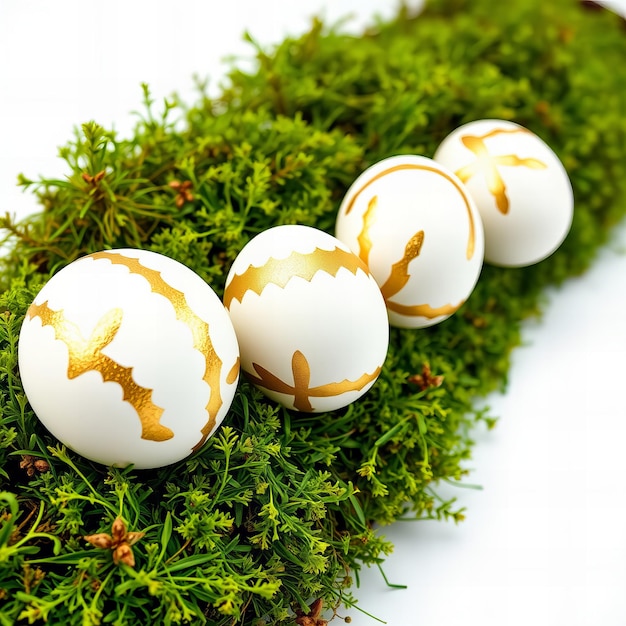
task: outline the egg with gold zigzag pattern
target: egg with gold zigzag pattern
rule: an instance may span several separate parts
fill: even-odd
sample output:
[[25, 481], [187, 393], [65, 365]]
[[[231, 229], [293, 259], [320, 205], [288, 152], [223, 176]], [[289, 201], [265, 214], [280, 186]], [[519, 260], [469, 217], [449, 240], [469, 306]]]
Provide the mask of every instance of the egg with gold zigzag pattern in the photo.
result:
[[285, 225], [271, 228], [254, 237], [241, 251], [234, 261], [226, 280], [224, 300], [236, 332], [241, 352], [241, 366], [248, 379], [269, 397], [291, 409], [304, 412], [321, 412], [341, 408], [362, 396], [376, 382], [387, 353], [389, 333], [385, 304], [377, 284], [362, 261], [333, 236], [315, 228], [299, 225]]

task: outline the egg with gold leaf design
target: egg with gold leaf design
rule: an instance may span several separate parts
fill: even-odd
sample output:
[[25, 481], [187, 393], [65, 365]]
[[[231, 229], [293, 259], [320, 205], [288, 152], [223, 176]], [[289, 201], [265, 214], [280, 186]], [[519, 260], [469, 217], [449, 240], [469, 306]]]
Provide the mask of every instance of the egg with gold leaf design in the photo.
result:
[[559, 247], [569, 232], [573, 217], [574, 203], [573, 193], [567, 172], [554, 151], [539, 137], [527, 129], [510, 121], [487, 119], [470, 122], [456, 129], [445, 138], [434, 155], [434, 160], [452, 170], [462, 181], [475, 202], [483, 220], [485, 232], [485, 261], [499, 266], [520, 267], [534, 264], [548, 257]]
[[386, 357], [389, 335], [385, 305], [377, 284], [362, 261], [333, 236], [315, 228], [299, 225], [284, 225], [271, 228], [254, 237], [241, 251], [234, 261], [226, 280], [224, 299], [236, 332], [241, 352], [241, 366], [248, 379], [270, 398], [291, 409], [304, 412], [320, 412], [341, 408], [362, 396], [376, 381]]
[[155, 468], [178, 462], [200, 448], [222, 422], [233, 400], [239, 374], [239, 351], [232, 323], [218, 296], [202, 278], [182, 264], [161, 254], [142, 250], [120, 249], [97, 252], [76, 260], [58, 272], [45, 284], [27, 311], [19, 337], [19, 368], [26, 395], [37, 416], [52, 434], [71, 449], [89, 459], [106, 465], [125, 466], [132, 464], [138, 469]]
[[390, 324], [411, 329], [425, 327], [444, 321], [461, 307], [473, 291], [482, 267], [484, 247], [483, 227], [477, 209], [458, 178], [444, 167], [425, 157], [416, 155], [397, 155], [378, 162], [362, 172], [349, 188], [339, 208], [335, 235], [366, 263], [379, 285], [387, 306]]

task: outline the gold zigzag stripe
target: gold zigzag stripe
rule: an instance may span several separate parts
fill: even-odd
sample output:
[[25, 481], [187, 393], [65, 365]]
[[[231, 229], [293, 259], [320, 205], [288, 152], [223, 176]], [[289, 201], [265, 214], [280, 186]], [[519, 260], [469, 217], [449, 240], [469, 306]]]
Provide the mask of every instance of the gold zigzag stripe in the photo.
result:
[[194, 348], [200, 352], [205, 358], [205, 371], [203, 377], [210, 389], [210, 398], [205, 408], [209, 416], [207, 423], [201, 430], [203, 436], [193, 449], [195, 451], [202, 446], [215, 426], [217, 414], [223, 403], [220, 386], [220, 375], [223, 362], [215, 351], [209, 335], [209, 325], [194, 313], [190, 307], [183, 292], [176, 289], [166, 282], [159, 271], [146, 267], [140, 263], [138, 259], [127, 257], [118, 252], [102, 251], [89, 255], [94, 259], [108, 259], [112, 264], [126, 266], [131, 273], [140, 275], [148, 281], [152, 291], [166, 298], [173, 306], [177, 319], [187, 325], [192, 332]]
[[85, 340], [77, 326], [65, 318], [63, 310], [53, 311], [46, 301], [40, 305], [32, 304], [29, 308], [27, 314], [29, 318], [39, 317], [43, 325], [52, 327], [56, 338], [66, 345], [69, 357], [67, 375], [70, 380], [90, 371], [100, 372], [104, 382], [117, 382], [123, 390], [123, 399], [131, 404], [136, 411], [141, 421], [143, 439], [155, 441], [164, 441], [172, 438], [174, 434], [170, 429], [159, 423], [164, 410], [152, 402], [152, 390], [138, 385], [133, 378], [132, 373], [133, 368], [120, 365], [101, 351], [114, 339], [122, 323], [122, 310], [117, 308], [109, 311], [100, 319], [90, 337]]
[[351, 252], [336, 247], [332, 250], [325, 250], [317, 248], [311, 253], [302, 253], [294, 251], [285, 259], [270, 258], [262, 267], [249, 266], [243, 274], [235, 274], [225, 289], [224, 296], [224, 304], [228, 309], [233, 299], [241, 302], [245, 294], [250, 290], [259, 296], [270, 283], [284, 289], [291, 279], [298, 277], [310, 282], [319, 271], [324, 271], [334, 277], [341, 268], [346, 269], [355, 275], [359, 269], [369, 275], [369, 271], [361, 259]]

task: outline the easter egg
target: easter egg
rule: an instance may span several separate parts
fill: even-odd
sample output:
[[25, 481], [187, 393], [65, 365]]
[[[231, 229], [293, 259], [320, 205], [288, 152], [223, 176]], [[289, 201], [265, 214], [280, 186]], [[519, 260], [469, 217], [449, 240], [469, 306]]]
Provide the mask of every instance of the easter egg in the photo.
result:
[[241, 251], [233, 263], [225, 284], [224, 303], [229, 312], [240, 345], [242, 369], [249, 380], [270, 398], [291, 409], [312, 413], [338, 409], [361, 397], [376, 381], [387, 354], [389, 331], [384, 301], [375, 281], [361, 260], [333, 236], [314, 228], [298, 225], [285, 225], [271, 228], [254, 237]]
[[423, 156], [399, 155], [382, 160], [362, 172], [349, 188], [338, 211], [335, 235], [366, 263], [378, 283], [387, 306], [390, 325], [409, 328], [427, 327], [447, 319], [462, 306], [473, 290], [482, 268], [484, 243], [482, 223], [474, 203], [457, 177], [442, 166]]
[[163, 255], [143, 250], [122, 249], [97, 252], [76, 260], [55, 274], [42, 288], [27, 311], [19, 336], [19, 369], [26, 395], [38, 418], [54, 436], [71, 449], [89, 459], [107, 465], [155, 468], [177, 462], [200, 448], [224, 418], [233, 399], [239, 374], [239, 354], [235, 333], [226, 310], [212, 288], [189, 268]]
[[434, 155], [434, 160], [452, 170], [461, 180], [474, 200], [483, 220], [485, 235], [485, 261], [499, 266], [520, 267], [534, 264], [549, 256], [560, 246], [570, 229], [574, 207], [573, 192], [566, 170], [552, 149], [539, 137], [525, 128], [509, 121], [487, 119], [471, 122], [458, 128], [445, 138]]

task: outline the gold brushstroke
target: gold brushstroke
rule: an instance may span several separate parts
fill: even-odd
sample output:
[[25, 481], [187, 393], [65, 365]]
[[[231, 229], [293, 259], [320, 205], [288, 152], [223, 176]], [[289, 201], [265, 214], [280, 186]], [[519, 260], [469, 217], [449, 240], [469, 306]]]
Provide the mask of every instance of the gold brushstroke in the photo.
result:
[[301, 411], [311, 411], [313, 408], [309, 399], [310, 369], [309, 363], [303, 353], [299, 351], [295, 351], [292, 358], [292, 371], [294, 382], [294, 407]]
[[[354, 194], [348, 203], [345, 210], [345, 216], [350, 213], [356, 201], [360, 194], [376, 181], [388, 175], [398, 171], [409, 170], [426, 171], [439, 175], [452, 184], [461, 196], [466, 208], [469, 221], [469, 227], [468, 242], [466, 250], [466, 257], [469, 261], [473, 256], [475, 249], [475, 226], [470, 201], [464, 188], [457, 180], [438, 168], [424, 164], [410, 163], [404, 163], [395, 165], [385, 169], [368, 179]], [[363, 228], [359, 236], [359, 242], [362, 238], [369, 240], [368, 233], [370, 225], [365, 223], [365, 215]], [[370, 210], [370, 204], [367, 209]]]
[[399, 261], [392, 265], [390, 276], [382, 286], [381, 291], [388, 309], [402, 315], [424, 317], [431, 319], [444, 315], [451, 315], [463, 304], [464, 300], [457, 305], [448, 304], [438, 307], [433, 307], [427, 304], [413, 305], [403, 305], [391, 300], [406, 284], [410, 278], [408, 270], [409, 263], [419, 255], [424, 241], [424, 231], [418, 231], [407, 243], [403, 256]]
[[216, 422], [216, 417], [223, 403], [221, 395], [220, 374], [223, 363], [215, 351], [209, 333], [209, 325], [194, 313], [188, 303], [184, 293], [174, 288], [165, 281], [158, 270], [151, 269], [141, 264], [138, 259], [127, 257], [120, 253], [107, 251], [102, 251], [89, 255], [94, 259], [108, 259], [112, 264], [125, 266], [133, 274], [141, 275], [150, 285], [152, 291], [166, 298], [173, 306], [177, 319], [187, 325], [191, 331], [193, 339], [193, 347], [201, 353], [205, 360], [205, 368], [203, 379], [210, 388], [210, 398], [205, 408], [208, 414], [208, 420], [201, 430], [203, 438], [193, 447], [194, 452], [202, 446], [215, 426]]
[[434, 308], [428, 304], [400, 304], [391, 300], [409, 281], [409, 262], [418, 257], [424, 243], [424, 231], [420, 229], [408, 242], [404, 250], [404, 256], [391, 266], [391, 273], [385, 283], [380, 289], [388, 309], [395, 312], [408, 317], [424, 317], [432, 319], [441, 315], [451, 315], [458, 310], [466, 300], [461, 300], [458, 305], [448, 304]]
[[511, 128], [495, 128], [481, 136], [484, 140], [495, 136], [506, 134], [521, 134], [519, 133], [533, 134], [528, 129], [521, 126], [517, 127]]
[[142, 430], [141, 438], [154, 441], [166, 441], [174, 436], [172, 430], [159, 423], [164, 410], [152, 402], [152, 390], [138, 385], [134, 380], [132, 374], [133, 367], [123, 367], [101, 351], [111, 343], [121, 326], [123, 313], [119, 308], [110, 310], [101, 317], [89, 338], [84, 340], [77, 325], [66, 319], [62, 310], [56, 311], [52, 310], [46, 301], [40, 305], [32, 304], [29, 308], [27, 314], [29, 318], [39, 317], [43, 325], [52, 327], [56, 338], [66, 345], [69, 357], [67, 375], [70, 380], [90, 371], [95, 371], [101, 374], [104, 382], [117, 382], [123, 390], [123, 399], [131, 404], [139, 416]]
[[526, 167], [533, 169], [546, 169], [547, 165], [538, 159], [530, 158], [522, 158], [516, 155], [503, 155], [491, 156], [485, 143], [485, 139], [501, 134], [520, 133], [529, 133], [528, 129], [520, 128], [512, 129], [495, 129], [481, 136], [465, 135], [461, 137], [462, 143], [477, 157], [474, 161], [459, 169], [456, 174], [464, 184], [477, 173], [482, 172], [488, 189], [494, 198], [498, 209], [503, 214], [508, 214], [510, 203], [506, 191], [506, 186], [497, 166]]
[[269, 284], [274, 284], [283, 289], [292, 278], [298, 277], [310, 282], [318, 271], [324, 271], [334, 277], [342, 267], [355, 275], [359, 269], [369, 275], [369, 271], [361, 259], [351, 252], [337, 247], [332, 250], [324, 250], [317, 247], [312, 253], [303, 253], [294, 251], [285, 259], [270, 258], [262, 267], [249, 266], [243, 274], [235, 274], [225, 289], [224, 296], [224, 305], [229, 308], [233, 298], [241, 302], [245, 294], [250, 291], [260, 295]]
[[357, 241], [359, 245], [359, 256], [367, 266], [369, 263], [369, 254], [373, 244], [369, 235], [371, 227], [375, 220], [375, 214], [378, 204], [378, 196], [374, 195], [370, 200], [367, 208], [362, 217], [363, 225], [362, 229], [357, 238]]
[[428, 304], [418, 305], [404, 305], [388, 300], [386, 303], [389, 310], [405, 316], [418, 316], [432, 319], [444, 315], [449, 316], [456, 312], [465, 302], [465, 300], [460, 301], [457, 305], [447, 304], [437, 307], [432, 307]]
[[294, 397], [294, 406], [297, 410], [307, 412], [313, 411], [313, 406], [309, 400], [314, 397], [334, 397], [350, 391], [360, 391], [368, 384], [376, 380], [380, 373], [382, 367], [378, 366], [372, 374], [365, 373], [356, 380], [352, 381], [346, 379], [340, 382], [334, 382], [310, 388], [310, 366], [304, 354], [297, 349], [292, 356], [292, 371], [294, 383], [292, 385], [283, 381], [278, 377], [256, 363], [252, 364], [258, 376], [246, 372], [252, 383], [272, 391], [289, 395]]
[[406, 284], [410, 277], [408, 270], [409, 263], [419, 255], [424, 241], [424, 231], [420, 230], [409, 240], [405, 248], [404, 255], [401, 260], [392, 265], [390, 276], [381, 288], [382, 295], [386, 300], [400, 291]]
[[236, 381], [239, 374], [240, 368], [240, 357], [237, 358], [226, 378], [226, 384], [232, 385]]

